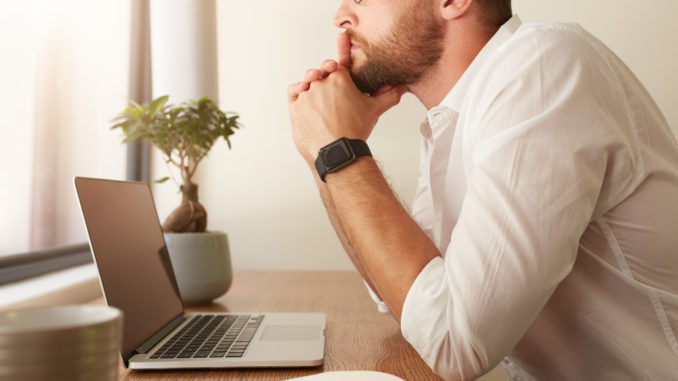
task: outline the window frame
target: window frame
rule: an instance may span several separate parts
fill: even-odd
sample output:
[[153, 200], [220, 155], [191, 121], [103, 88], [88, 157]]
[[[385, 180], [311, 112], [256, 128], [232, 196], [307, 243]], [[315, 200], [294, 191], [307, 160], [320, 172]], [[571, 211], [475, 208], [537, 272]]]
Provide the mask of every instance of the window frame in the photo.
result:
[[77, 244], [62, 246], [12, 255], [0, 258], [0, 285], [17, 282], [48, 273], [84, 264], [90, 263], [93, 261], [89, 245], [88, 243], [79, 243]]

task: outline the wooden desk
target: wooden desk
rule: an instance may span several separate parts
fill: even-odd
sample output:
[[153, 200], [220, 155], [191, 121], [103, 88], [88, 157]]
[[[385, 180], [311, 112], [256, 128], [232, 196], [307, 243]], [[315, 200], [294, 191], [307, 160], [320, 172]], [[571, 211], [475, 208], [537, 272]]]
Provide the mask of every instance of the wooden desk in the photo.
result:
[[375, 305], [369, 296], [357, 272], [275, 271], [236, 271], [232, 288], [226, 295], [218, 299], [211, 305], [186, 309], [191, 312], [217, 311], [230, 312], [323, 312], [327, 315], [325, 358], [323, 366], [308, 368], [231, 369], [211, 370], [149, 371], [128, 370], [121, 366], [120, 380], [181, 380], [185, 379], [218, 380], [281, 380], [328, 371], [343, 370], [375, 370], [394, 374], [406, 380], [441, 380], [429, 368], [402, 336], [398, 325], [392, 317], [378, 313]]

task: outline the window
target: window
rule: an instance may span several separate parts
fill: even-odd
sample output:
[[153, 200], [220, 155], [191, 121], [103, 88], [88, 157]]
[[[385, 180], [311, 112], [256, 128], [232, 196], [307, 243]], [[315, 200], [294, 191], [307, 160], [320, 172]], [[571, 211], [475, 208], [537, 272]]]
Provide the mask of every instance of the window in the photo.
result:
[[[0, 269], [3, 257], [12, 256], [12, 260], [3, 263], [16, 263], [17, 254], [52, 258], [49, 253], [61, 252], [69, 247], [82, 253], [86, 235], [71, 182], [74, 176], [86, 176], [125, 179], [127, 147], [122, 144], [120, 132], [110, 130], [110, 120], [126, 106], [130, 80], [130, 44], [131, 2], [116, 0], [65, 0], [55, 1], [29, 0], [1, 2], [0, 13], [4, 15], [0, 38], [0, 48], [3, 52], [0, 62], [0, 122], [4, 144], [0, 150], [1, 175], [4, 184], [0, 189], [0, 208], [3, 212], [0, 224], [3, 238], [0, 242]], [[62, 265], [73, 263], [63, 259]], [[4, 278], [0, 272], [0, 284]]]

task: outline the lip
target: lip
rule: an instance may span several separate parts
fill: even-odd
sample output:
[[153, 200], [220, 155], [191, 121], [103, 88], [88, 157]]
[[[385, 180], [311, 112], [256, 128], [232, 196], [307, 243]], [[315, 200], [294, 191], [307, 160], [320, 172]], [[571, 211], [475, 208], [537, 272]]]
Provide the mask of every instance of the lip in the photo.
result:
[[352, 41], [351, 40], [351, 45], [350, 49], [351, 51], [358, 50], [360, 49], [360, 45], [357, 44]]

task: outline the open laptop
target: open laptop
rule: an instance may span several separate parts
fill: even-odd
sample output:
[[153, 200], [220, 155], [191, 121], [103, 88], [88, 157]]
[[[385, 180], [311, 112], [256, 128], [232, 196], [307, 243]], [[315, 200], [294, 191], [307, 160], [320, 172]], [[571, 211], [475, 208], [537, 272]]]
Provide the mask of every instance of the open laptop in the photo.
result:
[[98, 269], [102, 290], [107, 303], [122, 310], [124, 314], [123, 334], [121, 354], [125, 366], [138, 369], [316, 366], [322, 364], [324, 355], [325, 314], [315, 313], [253, 313], [245, 314], [217, 313], [185, 313], [149, 186], [143, 183], [76, 177], [74, 183], [95, 263]]

